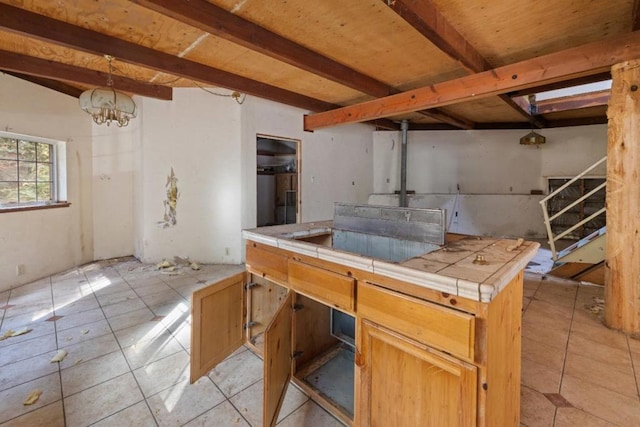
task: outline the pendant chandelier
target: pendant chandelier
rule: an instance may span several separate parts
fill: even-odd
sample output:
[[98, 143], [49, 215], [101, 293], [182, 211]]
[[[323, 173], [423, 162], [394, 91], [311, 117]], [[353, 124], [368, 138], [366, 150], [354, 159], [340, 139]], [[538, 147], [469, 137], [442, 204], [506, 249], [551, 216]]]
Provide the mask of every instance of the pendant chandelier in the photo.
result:
[[80, 95], [79, 100], [81, 109], [91, 115], [95, 123], [99, 125], [106, 123], [109, 126], [113, 121], [120, 127], [126, 126], [131, 118], [136, 118], [136, 105], [132, 98], [126, 94], [115, 90], [113, 86], [112, 71], [113, 70], [112, 63], [114, 56], [105, 55], [109, 65], [108, 72], [107, 87], [97, 88], [86, 90]]

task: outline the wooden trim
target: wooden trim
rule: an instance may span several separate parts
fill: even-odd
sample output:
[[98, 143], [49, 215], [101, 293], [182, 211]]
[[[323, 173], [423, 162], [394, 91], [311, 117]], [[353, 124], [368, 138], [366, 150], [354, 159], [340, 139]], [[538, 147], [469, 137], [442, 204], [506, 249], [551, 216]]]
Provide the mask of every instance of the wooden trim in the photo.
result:
[[597, 117], [590, 117], [569, 119], [553, 120], [548, 121], [549, 128], [563, 127], [582, 126], [601, 124], [607, 124], [608, 120], [606, 116], [599, 116]]
[[0, 207], [0, 214], [9, 213], [28, 211], [40, 210], [60, 208], [63, 208], [71, 206], [71, 203], [67, 202], [56, 202], [51, 204], [41, 205], [32, 205], [28, 206], [24, 205], [13, 207], [8, 207], [6, 206]]
[[539, 101], [535, 102], [536, 114], [546, 114], [556, 112], [579, 109], [597, 106], [607, 105], [610, 97], [610, 89], [588, 93], [562, 97]]
[[185, 78], [237, 91], [312, 111], [323, 111], [338, 107], [337, 105], [296, 93], [199, 63], [182, 58], [70, 24], [27, 11], [5, 4], [0, 4], [0, 27], [4, 30], [58, 45], [98, 55], [110, 54], [122, 61]]
[[[47, 79], [62, 80], [97, 86], [107, 86], [108, 74], [102, 72], [37, 58], [8, 51], [0, 50], [0, 69], [17, 72]], [[112, 77], [114, 88], [122, 91], [144, 96], [165, 100], [172, 100], [172, 88], [138, 81], [124, 77], [113, 75]]]
[[307, 115], [304, 119], [304, 130], [313, 130], [340, 124], [351, 123], [413, 112], [427, 108], [439, 107], [498, 95], [512, 91], [604, 72], [615, 63], [640, 56], [640, 33], [630, 33], [509, 65], [483, 72], [386, 97], [326, 112]]
[[69, 84], [55, 80], [9, 71], [4, 71], [4, 73], [29, 82], [75, 98], [79, 98], [83, 90]]

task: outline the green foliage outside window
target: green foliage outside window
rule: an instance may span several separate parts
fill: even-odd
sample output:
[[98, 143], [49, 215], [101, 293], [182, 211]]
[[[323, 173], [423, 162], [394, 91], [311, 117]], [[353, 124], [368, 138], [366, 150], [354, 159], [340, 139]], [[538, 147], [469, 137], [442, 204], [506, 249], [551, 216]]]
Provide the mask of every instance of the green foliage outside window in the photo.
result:
[[53, 200], [53, 148], [51, 144], [11, 138], [0, 137], [0, 204], [8, 204], [42, 202], [48, 202]]

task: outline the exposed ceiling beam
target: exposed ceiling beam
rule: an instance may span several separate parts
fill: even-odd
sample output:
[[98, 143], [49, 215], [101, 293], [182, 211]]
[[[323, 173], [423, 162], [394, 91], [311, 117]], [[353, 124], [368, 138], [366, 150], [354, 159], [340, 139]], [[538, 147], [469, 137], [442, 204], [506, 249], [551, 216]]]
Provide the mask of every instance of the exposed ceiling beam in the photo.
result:
[[591, 107], [607, 105], [610, 97], [610, 90], [602, 90], [604, 91], [599, 91], [562, 97], [538, 101], [535, 102], [535, 106], [536, 114], [545, 114], [564, 111], [573, 110]]
[[539, 86], [535, 86], [517, 91], [510, 92], [507, 94], [513, 98], [554, 90], [563, 89], [569, 87], [605, 81], [611, 79], [611, 74], [609, 71], [604, 72], [577, 78]]
[[438, 10], [432, 2], [428, 0], [417, 1], [413, 0], [381, 0], [413, 27], [429, 40], [440, 50], [459, 63], [470, 73], [477, 73], [491, 68], [491, 66], [485, 59], [446, 19]]
[[636, 30], [640, 29], [640, 0], [635, 0], [633, 8], [632, 21], [632, 31], [636, 31]]
[[[37, 58], [2, 50], [0, 50], [0, 69], [41, 77], [47, 79], [62, 80], [72, 82], [76, 82], [93, 86], [106, 86], [108, 74], [102, 72]], [[166, 100], [172, 100], [172, 87], [150, 84], [114, 75], [112, 77], [114, 87], [119, 90], [143, 96]]]
[[604, 124], [608, 124], [608, 118], [605, 116], [600, 116], [596, 117], [575, 118], [569, 119], [549, 120], [549, 127], [553, 128], [560, 127], [583, 126], [589, 125]]
[[499, 95], [508, 92], [604, 72], [616, 63], [640, 57], [640, 31], [613, 37], [608, 39], [527, 60], [468, 76], [397, 94], [330, 111], [308, 115], [304, 120], [305, 130], [312, 130], [339, 124], [350, 123], [407, 113], [427, 108], [438, 107]]
[[338, 107], [337, 105], [276, 87], [268, 84], [233, 74], [225, 71], [106, 35], [4, 4], [0, 4], [0, 28], [12, 32], [70, 48], [101, 55], [108, 54], [117, 58], [118, 60], [212, 85], [238, 91], [312, 111], [323, 111]]
[[[374, 97], [381, 97], [400, 92], [393, 87], [322, 55], [227, 11], [205, 0], [193, 0], [186, 2], [171, 0], [129, 0], [132, 2], [211, 34], [307, 71]], [[436, 111], [420, 111], [421, 114], [464, 129], [470, 129], [474, 126], [473, 122], [436, 109]]]
[[5, 71], [6, 74], [41, 86], [55, 91], [78, 99], [83, 90], [72, 85], [59, 81], [35, 76], [14, 72], [9, 71]]
[[[547, 128], [553, 128], [591, 125], [600, 124], [606, 124], [608, 120], [606, 116], [602, 115], [603, 116], [586, 117], [552, 120], [548, 120]], [[530, 130], [532, 125], [528, 122], [488, 122], [484, 123], [477, 123], [476, 130]], [[458, 130], [458, 128], [448, 125], [440, 123], [437, 124], [411, 123], [409, 130], [423, 130], [427, 131], [442, 130]]]
[[172, 0], [129, 0], [132, 2], [211, 34], [307, 71], [376, 97], [386, 96], [395, 93], [390, 86], [291, 41], [281, 36], [227, 11], [205, 0], [178, 1]]
[[[424, 36], [440, 50], [459, 63], [471, 74], [482, 72], [493, 68], [489, 62], [460, 34], [438, 10], [436, 6], [429, 0], [416, 1], [412, 0], [383, 0], [387, 5]], [[544, 119], [533, 117], [529, 111], [521, 109], [507, 94], [498, 95], [504, 102], [535, 126], [543, 128], [546, 124]]]

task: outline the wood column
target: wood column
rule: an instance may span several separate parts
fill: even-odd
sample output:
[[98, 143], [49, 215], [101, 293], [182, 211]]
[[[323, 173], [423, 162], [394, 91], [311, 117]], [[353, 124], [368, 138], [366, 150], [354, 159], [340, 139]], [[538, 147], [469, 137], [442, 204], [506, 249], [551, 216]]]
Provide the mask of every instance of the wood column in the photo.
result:
[[628, 334], [640, 334], [640, 59], [621, 63], [612, 67], [612, 75], [613, 81], [608, 109], [607, 184], [606, 195], [607, 217], [607, 246], [605, 264], [605, 322], [608, 327], [622, 331]]

